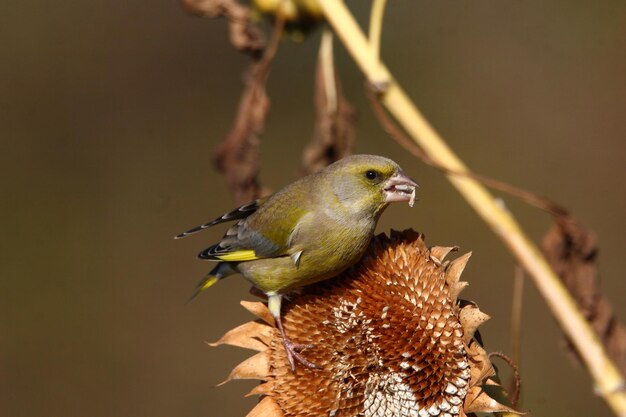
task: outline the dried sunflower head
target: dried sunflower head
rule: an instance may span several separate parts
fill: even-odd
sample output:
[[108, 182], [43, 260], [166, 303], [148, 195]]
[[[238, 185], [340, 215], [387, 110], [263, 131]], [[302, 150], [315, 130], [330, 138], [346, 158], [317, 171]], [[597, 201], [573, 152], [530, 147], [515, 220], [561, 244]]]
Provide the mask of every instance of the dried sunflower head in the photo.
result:
[[428, 249], [418, 233], [411, 230], [376, 236], [360, 264], [335, 278], [306, 287], [283, 305], [283, 325], [294, 343], [314, 344], [314, 348], [304, 350], [301, 355], [319, 366], [315, 368], [298, 367], [296, 373], [292, 373], [279, 334], [265, 305], [259, 302], [241, 302], [245, 307], [260, 318], [230, 331], [213, 345], [227, 344], [249, 348], [260, 352], [236, 367], [227, 379], [255, 378], [263, 382], [250, 393], [265, 396], [248, 416], [332, 416], [401, 417], [462, 416], [475, 412], [516, 412], [487, 395], [501, 389], [493, 379], [495, 373], [487, 354], [474, 338], [475, 330], [489, 318], [472, 303], [458, 300], [458, 294], [468, 283], [458, 280], [469, 258], [469, 253], [450, 262], [443, 259], [453, 248], [436, 247]]

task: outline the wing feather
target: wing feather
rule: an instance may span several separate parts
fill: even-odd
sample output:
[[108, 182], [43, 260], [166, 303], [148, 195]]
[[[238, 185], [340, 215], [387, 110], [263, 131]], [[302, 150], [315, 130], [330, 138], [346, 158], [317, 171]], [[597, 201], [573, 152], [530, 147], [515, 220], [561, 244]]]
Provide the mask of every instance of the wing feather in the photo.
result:
[[247, 223], [242, 220], [228, 229], [228, 230], [220, 242], [204, 250], [198, 254], [198, 259], [228, 261], [247, 261], [267, 257], [280, 255], [283, 248], [265, 237], [259, 233], [254, 231], [247, 227]]
[[181, 239], [188, 236], [220, 223], [230, 221], [242, 219], [246, 218], [256, 211], [268, 199], [265, 197], [245, 204], [220, 216], [215, 219], [201, 225], [195, 227], [177, 235], [174, 239]]
[[270, 231], [258, 231], [250, 224], [249, 219], [244, 219], [240, 221], [227, 230], [220, 242], [209, 247], [198, 254], [198, 259], [223, 261], [232, 262], [239, 262], [281, 256], [290, 256], [294, 242], [292, 238], [295, 233], [297, 235], [298, 225], [302, 217], [299, 218], [296, 225], [288, 230], [282, 229], [274, 229]]
[[[231, 262], [240, 262], [263, 258], [267, 258], [292, 255], [294, 241], [292, 237], [298, 234], [299, 225], [303, 219], [311, 214], [306, 205], [301, 204], [311, 198], [308, 194], [304, 195], [302, 191], [294, 190], [292, 184], [269, 198], [258, 203], [252, 212], [241, 216], [238, 222], [231, 226], [219, 242], [200, 252], [198, 256], [200, 259]], [[228, 213], [210, 223], [215, 224], [221, 222], [223, 217], [235, 218]]]

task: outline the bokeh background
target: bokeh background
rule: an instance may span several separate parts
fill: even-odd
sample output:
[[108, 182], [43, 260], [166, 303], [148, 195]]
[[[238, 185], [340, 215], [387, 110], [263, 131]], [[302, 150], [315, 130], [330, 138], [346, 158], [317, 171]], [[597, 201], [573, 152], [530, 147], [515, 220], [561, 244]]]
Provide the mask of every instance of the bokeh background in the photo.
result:
[[[239, 96], [247, 58], [229, 47], [226, 22], [190, 17], [174, 2], [124, 2], [67, 0], [62, 2], [3, 2], [0, 6], [0, 164], [2, 237], [0, 251], [0, 416], [244, 416], [257, 400], [241, 398], [255, 383], [248, 381], [215, 387], [248, 352], [234, 348], [210, 348], [203, 342], [216, 340], [223, 332], [252, 318], [237, 303], [248, 296], [248, 284], [238, 277], [226, 280], [189, 305], [184, 303], [195, 285], [210, 266], [194, 259], [197, 252], [223, 234], [222, 227], [182, 241], [173, 241], [173, 235], [230, 209], [234, 205], [224, 181], [212, 168], [212, 150], [229, 130]], [[568, 207], [599, 236], [602, 286], [620, 316], [625, 317], [626, 226], [624, 185], [626, 140], [626, 3], [620, 0], [436, 1], [397, 0], [389, 3], [382, 43], [384, 60], [431, 122], [474, 170], [547, 195]], [[383, 134], [365, 103], [360, 72], [339, 46], [337, 60], [346, 94], [359, 110], [357, 152], [382, 154], [397, 160], [421, 185], [417, 207], [393, 206], [383, 216], [379, 229], [412, 227], [426, 234], [428, 244], [455, 245], [474, 253], [464, 277], [472, 284], [465, 293], [494, 318], [482, 330], [488, 349], [510, 352], [509, 329], [513, 263], [508, 252], [438, 172], [416, 161]], [[522, 347], [523, 407], [534, 415], [609, 415], [609, 409], [593, 393], [589, 376], [564, 353], [558, 328], [530, 281], [526, 282]], [[295, 179], [302, 149], [313, 131], [312, 83], [319, 32], [300, 44], [283, 42], [269, 81], [272, 109], [262, 143], [262, 184], [275, 189]], [[502, 196], [533, 238], [539, 239], [549, 225], [548, 216]], [[350, 1], [361, 21], [366, 21], [369, 2]]]

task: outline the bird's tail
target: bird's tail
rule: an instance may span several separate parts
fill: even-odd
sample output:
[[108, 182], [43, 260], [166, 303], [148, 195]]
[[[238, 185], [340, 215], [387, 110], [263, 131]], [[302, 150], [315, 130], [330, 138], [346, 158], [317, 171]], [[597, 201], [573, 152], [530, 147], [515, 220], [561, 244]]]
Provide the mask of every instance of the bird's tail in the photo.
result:
[[203, 291], [212, 286], [221, 279], [233, 274], [238, 271], [234, 270], [230, 264], [225, 262], [221, 262], [212, 270], [200, 281], [191, 297], [188, 300], [188, 302], [195, 298], [199, 294]]

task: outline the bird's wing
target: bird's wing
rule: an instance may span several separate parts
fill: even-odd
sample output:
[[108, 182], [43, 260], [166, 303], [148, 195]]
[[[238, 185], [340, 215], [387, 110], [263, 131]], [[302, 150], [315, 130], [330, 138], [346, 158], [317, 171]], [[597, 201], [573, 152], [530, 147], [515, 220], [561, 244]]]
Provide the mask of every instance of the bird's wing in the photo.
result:
[[244, 219], [256, 211], [267, 200], [267, 196], [245, 204], [216, 218], [216, 219], [195, 227], [176, 236], [175, 239], [180, 239], [188, 236], [220, 223], [235, 220]]
[[231, 262], [248, 261], [274, 255], [280, 253], [280, 247], [258, 233], [250, 230], [246, 227], [245, 222], [240, 221], [229, 229], [220, 242], [204, 250], [198, 254], [198, 258], [208, 260], [230, 261]]
[[248, 261], [257, 259], [292, 255], [292, 236], [307, 213], [305, 210], [291, 210], [287, 216], [276, 217], [276, 213], [260, 212], [252, 218], [241, 220], [230, 228], [219, 243], [215, 244], [199, 253], [198, 258], [208, 260], [216, 260], [230, 262], [237, 262]]

